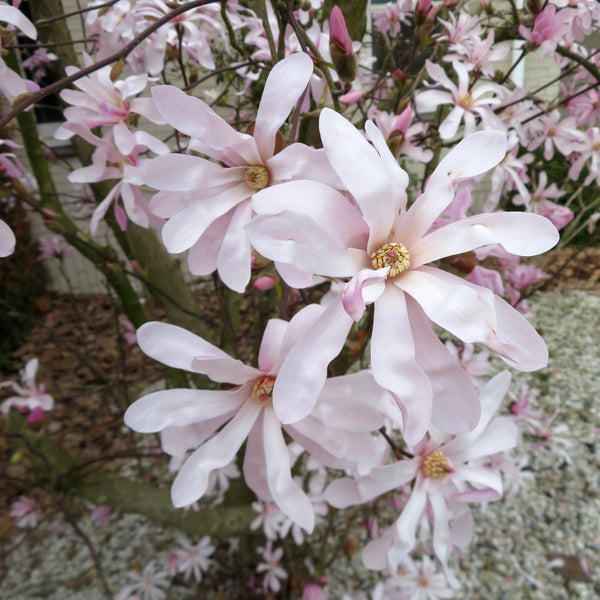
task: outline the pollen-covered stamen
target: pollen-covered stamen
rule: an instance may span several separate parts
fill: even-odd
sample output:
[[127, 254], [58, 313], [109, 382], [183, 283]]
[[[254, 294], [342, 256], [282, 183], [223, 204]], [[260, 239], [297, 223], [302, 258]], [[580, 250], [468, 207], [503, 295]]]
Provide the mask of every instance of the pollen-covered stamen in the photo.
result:
[[275, 381], [275, 376], [268, 375], [261, 378], [255, 383], [252, 394], [258, 401], [264, 404], [272, 402], [272, 394]]
[[425, 457], [422, 466], [422, 470], [425, 476], [432, 479], [442, 479], [454, 471], [451, 461], [446, 457], [442, 451], [436, 450]]
[[393, 242], [385, 245], [371, 255], [372, 263], [374, 268], [378, 269], [386, 267], [390, 267], [388, 277], [393, 277], [407, 270], [410, 266], [410, 256], [405, 246], [401, 243]]
[[465, 93], [459, 95], [458, 100], [458, 105], [462, 107], [463, 108], [467, 109], [471, 108], [474, 102], [474, 100], [472, 96], [469, 92], [465, 92]]
[[253, 189], [260, 190], [268, 187], [270, 177], [268, 169], [263, 166], [253, 166], [246, 169], [245, 176], [246, 181], [249, 186]]

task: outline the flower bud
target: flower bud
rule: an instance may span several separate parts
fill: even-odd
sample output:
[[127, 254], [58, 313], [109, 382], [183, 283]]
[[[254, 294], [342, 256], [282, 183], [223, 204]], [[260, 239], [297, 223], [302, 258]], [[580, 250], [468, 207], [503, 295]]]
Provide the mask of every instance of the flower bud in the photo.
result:
[[357, 74], [357, 61], [352, 48], [352, 42], [342, 13], [338, 6], [334, 6], [331, 12], [330, 19], [330, 52], [333, 63], [342, 82], [349, 83], [355, 79]]

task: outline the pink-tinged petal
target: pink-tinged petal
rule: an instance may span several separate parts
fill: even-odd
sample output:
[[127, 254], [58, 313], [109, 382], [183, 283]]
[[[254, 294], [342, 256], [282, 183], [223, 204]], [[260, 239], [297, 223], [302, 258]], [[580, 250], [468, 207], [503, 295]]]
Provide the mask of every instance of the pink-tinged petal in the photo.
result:
[[141, 433], [157, 432], [171, 426], [180, 427], [220, 416], [238, 408], [248, 396], [247, 390], [223, 391], [187, 389], [171, 389], [151, 393], [139, 399], [130, 406], [125, 413], [124, 418], [125, 424], [132, 429]]
[[231, 219], [232, 210], [217, 219], [210, 225], [199, 239], [190, 249], [188, 255], [188, 266], [192, 275], [203, 276], [209, 275], [217, 269], [217, 264], [218, 254]]
[[441, 139], [446, 140], [452, 138], [458, 130], [461, 121], [465, 113], [465, 109], [460, 106], [454, 106], [450, 112], [440, 125], [439, 128], [439, 132]]
[[313, 63], [309, 55], [302, 52], [290, 55], [275, 65], [268, 76], [258, 110], [254, 130], [254, 137], [262, 159], [264, 163], [273, 155], [276, 133], [285, 121], [306, 88], [313, 73]]
[[393, 197], [392, 182], [378, 153], [355, 127], [341, 115], [326, 107], [321, 113], [319, 123], [321, 138], [330, 163], [342, 182], [355, 198], [370, 229], [369, 247], [367, 251], [371, 252], [388, 241], [390, 230], [396, 215], [396, 206], [387, 200]]
[[367, 121], [365, 125], [365, 130], [367, 134], [380, 156], [385, 169], [391, 182], [392, 188], [392, 195], [386, 202], [392, 202], [397, 212], [405, 211], [407, 202], [406, 189], [409, 183], [408, 175], [400, 166], [389, 149], [387, 142], [379, 128], [371, 121]]
[[327, 502], [332, 506], [336, 508], [345, 508], [349, 506], [360, 504], [363, 502], [362, 495], [359, 489], [359, 485], [357, 480], [346, 478], [341, 478], [332, 482], [325, 491], [324, 496]]
[[494, 305], [498, 321], [498, 344], [488, 346], [498, 352], [507, 364], [519, 370], [526, 372], [536, 371], [547, 366], [548, 362], [548, 350], [546, 344], [541, 336], [525, 317], [501, 298], [495, 297]]
[[11, 229], [4, 221], [0, 220], [0, 257], [4, 257], [8, 256], [14, 252], [16, 241], [14, 234]]
[[415, 359], [415, 346], [408, 316], [404, 293], [392, 284], [387, 284], [385, 291], [375, 304], [373, 331], [371, 343], [371, 359], [373, 375], [377, 383], [391, 392], [401, 408], [404, 426], [403, 436], [409, 445], [413, 445], [422, 439], [426, 432], [431, 419], [432, 401], [432, 387], [429, 379]]
[[212, 357], [200, 356], [195, 357], [192, 363], [192, 370], [197, 372], [206, 374], [209, 378], [216, 382], [230, 383], [235, 384], [241, 384], [261, 376], [262, 372], [244, 363], [227, 355], [226, 358], [213, 359]]
[[243, 293], [250, 279], [251, 271], [251, 256], [252, 250], [245, 233], [245, 228], [250, 222], [252, 218], [252, 207], [249, 199], [238, 204], [234, 211], [217, 258], [217, 267], [222, 281], [231, 289], [239, 293]]
[[449, 92], [436, 89], [431, 89], [418, 94], [417, 94], [415, 99], [417, 111], [422, 112], [431, 109], [436, 109], [439, 105], [452, 103], [452, 96]]
[[507, 146], [506, 134], [490, 130], [477, 132], [465, 138], [444, 157], [429, 179], [424, 192], [407, 211], [396, 230], [395, 237], [403, 242], [409, 248], [427, 232], [435, 220], [451, 202], [454, 196], [454, 186], [457, 182], [482, 174], [495, 166], [505, 157]]
[[281, 425], [272, 409], [268, 408], [263, 411], [263, 427], [264, 435], [263, 439], [268, 482], [273, 499], [282, 512], [310, 534], [314, 527], [314, 510], [308, 497], [292, 479], [289, 455], [281, 429]]
[[384, 532], [382, 536], [369, 542], [361, 552], [361, 557], [365, 566], [369, 569], [373, 570], [382, 571], [388, 566], [388, 562], [387, 557], [395, 537], [395, 527], [390, 527]]
[[172, 486], [171, 495], [174, 506], [178, 508], [190, 505], [201, 497], [205, 492], [208, 486], [210, 473], [216, 469], [225, 467], [233, 460], [255, 423], [263, 407], [251, 397], [243, 405], [231, 421], [214, 437], [209, 440], [191, 455], [181, 468]]
[[400, 548], [405, 552], [409, 552], [414, 548], [416, 541], [416, 531], [417, 527], [426, 507], [428, 495], [424, 489], [417, 483], [413, 489], [410, 497], [404, 507], [400, 516], [396, 521], [395, 528]]
[[272, 260], [291, 264], [298, 269], [307, 273], [332, 277], [346, 277], [352, 275], [366, 265], [368, 257], [365, 251], [354, 248], [348, 248], [339, 241], [330, 230], [325, 228], [311, 217], [289, 211], [285, 211], [276, 216], [260, 215], [254, 218], [245, 230], [250, 242], [259, 253]]
[[511, 380], [511, 374], [507, 371], [503, 371], [495, 376], [487, 382], [480, 392], [480, 397], [481, 411], [478, 423], [472, 430], [453, 439], [443, 446], [445, 452], [452, 455], [453, 458], [457, 463], [461, 461], [464, 452], [468, 452], [471, 445], [476, 442], [488, 426], [491, 420], [497, 412], [505, 395], [508, 391]]
[[258, 498], [264, 502], [271, 502], [273, 499], [269, 486], [267, 475], [264, 444], [264, 435], [263, 418], [259, 418], [250, 432], [247, 438], [243, 464], [243, 474], [246, 485], [256, 494]]
[[[470, 542], [473, 535], [474, 523], [472, 513], [469, 507], [465, 504], [460, 510], [458, 507], [453, 507], [453, 517], [451, 525], [451, 534], [454, 545], [460, 548], [466, 548]], [[479, 492], [483, 490], [478, 490], [475, 492]]]
[[233, 360], [229, 355], [200, 337], [183, 328], [170, 324], [158, 322], [149, 322], [141, 326], [136, 333], [139, 347], [146, 355], [168, 366], [189, 371], [194, 371], [193, 364], [195, 357], [200, 356], [212, 357], [216, 359], [224, 359]]
[[386, 391], [376, 383], [371, 373], [366, 370], [348, 375], [330, 378], [326, 382], [322, 392], [312, 414], [332, 429], [348, 431], [374, 431], [383, 425], [383, 417], [378, 408], [379, 404], [389, 397]]
[[223, 424], [231, 419], [237, 410], [236, 409], [220, 416], [200, 422], [181, 427], [168, 427], [161, 431], [160, 435], [161, 445], [164, 452], [183, 461], [188, 451], [197, 448], [214, 434]]
[[323, 149], [316, 149], [300, 143], [295, 143], [286, 147], [268, 160], [266, 165], [271, 175], [272, 181], [277, 183], [287, 181], [292, 179], [296, 180], [307, 179], [318, 181], [337, 189], [341, 188], [342, 184], [331, 166]]
[[505, 451], [515, 447], [518, 441], [519, 433], [518, 427], [512, 419], [508, 417], [498, 417], [490, 422], [484, 433], [465, 446], [463, 450], [452, 454], [452, 460], [458, 462], [473, 460]]
[[328, 237], [338, 240], [340, 244], [346, 247], [365, 248], [369, 232], [367, 225], [358, 212], [351, 204], [346, 197], [330, 187], [317, 181], [299, 180], [267, 188], [256, 193], [252, 198], [253, 209], [259, 215], [278, 215], [286, 211], [297, 213], [309, 217], [329, 233]]
[[451, 499], [455, 501], [471, 503], [479, 503], [495, 501], [499, 500], [502, 496], [502, 494], [493, 489], [485, 488], [484, 489], [470, 490], [465, 492], [454, 494]]
[[90, 232], [92, 236], [96, 235], [101, 221], [108, 210], [114, 198], [118, 195], [121, 185], [117, 183], [110, 191], [97, 207], [93, 211], [90, 222]]
[[449, 522], [452, 517], [452, 514], [447, 504], [446, 498], [440, 493], [433, 493], [429, 495], [429, 501], [433, 516], [433, 544], [435, 553], [443, 565], [445, 565], [452, 545]]
[[532, 256], [546, 251], [553, 247], [559, 240], [558, 232], [552, 223], [546, 218], [536, 214], [519, 212], [500, 212], [472, 216], [455, 222], [440, 228], [417, 241], [411, 248], [411, 264], [413, 268], [445, 257], [459, 254], [485, 246], [498, 243], [509, 253], [521, 256]]
[[290, 264], [277, 261], [274, 261], [275, 266], [278, 273], [288, 286], [295, 289], [301, 289], [315, 285], [317, 282], [315, 276], [312, 274], [301, 271]]
[[37, 39], [37, 32], [35, 27], [31, 21], [17, 8], [6, 4], [0, 5], [0, 20], [15, 26], [28, 37], [32, 39]]
[[480, 404], [478, 395], [469, 375], [465, 372], [456, 357], [452, 355], [431, 329], [430, 323], [423, 311], [411, 297], [405, 297], [415, 348], [416, 360], [430, 380], [433, 392], [432, 423], [441, 430], [447, 433], [456, 434], [471, 430], [477, 425], [480, 417]]
[[489, 346], [496, 338], [498, 325], [494, 308], [494, 295], [489, 289], [470, 285], [465, 280], [438, 269], [423, 266], [405, 272], [395, 279], [394, 283], [415, 299], [430, 319], [465, 342], [479, 342]]
[[[217, 164], [197, 156], [178, 154], [168, 154], [157, 157], [146, 162], [142, 170], [141, 176], [145, 184], [160, 190], [171, 191], [182, 191], [203, 190], [230, 182], [228, 176], [232, 169], [224, 168]], [[236, 179], [241, 179], [235, 170]]]
[[280, 319], [269, 319], [263, 335], [258, 358], [259, 369], [265, 373], [271, 373], [277, 363], [281, 348], [289, 323]]
[[187, 192], [183, 193], [175, 192], [164, 192], [162, 191], [155, 194], [150, 201], [150, 210], [156, 215], [162, 218], [167, 219], [172, 217], [179, 212], [183, 210], [193, 202], [197, 200], [198, 196], [196, 192]]
[[353, 322], [344, 310], [339, 297], [331, 302], [316, 321], [313, 328], [294, 345], [281, 366], [273, 389], [273, 405], [277, 416], [281, 423], [286, 424], [293, 423], [307, 416], [312, 410], [327, 378], [327, 366], [340, 351]]
[[215, 160], [223, 160], [228, 166], [239, 165], [260, 165], [261, 161], [254, 139], [249, 135], [238, 132], [234, 129], [201, 100], [191, 96], [173, 86], [164, 86], [152, 87], [152, 96], [159, 112], [168, 123], [179, 131], [195, 139], [194, 147]]
[[502, 495], [502, 480], [500, 474], [496, 471], [490, 470], [485, 468], [467, 465], [458, 465], [455, 470], [454, 477], [467, 481], [475, 486], [495, 490], [498, 494]]
[[376, 301], [386, 289], [385, 280], [389, 272], [389, 266], [378, 270], [368, 269], [361, 269], [346, 285], [342, 293], [342, 300], [344, 308], [350, 317], [355, 321], [359, 321], [363, 315], [367, 305]]
[[277, 373], [289, 353], [302, 338], [313, 330], [317, 321], [321, 316], [326, 308], [317, 304], [310, 304], [297, 312], [287, 325], [284, 338], [282, 341], [278, 356], [272, 368], [272, 372]]
[[241, 183], [234, 187], [211, 197], [203, 198], [197, 200], [169, 220], [162, 229], [162, 236], [163, 242], [170, 253], [179, 253], [191, 247], [214, 221], [242, 202], [249, 197], [248, 185]]

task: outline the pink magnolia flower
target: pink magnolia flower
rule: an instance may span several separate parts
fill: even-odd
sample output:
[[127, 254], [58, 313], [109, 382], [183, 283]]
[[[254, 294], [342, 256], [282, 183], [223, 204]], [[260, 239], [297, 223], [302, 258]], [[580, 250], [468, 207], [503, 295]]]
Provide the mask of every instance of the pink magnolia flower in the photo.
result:
[[[258, 192], [252, 201], [258, 215], [246, 229], [254, 247], [264, 256], [287, 264], [307, 273], [337, 278], [351, 278], [340, 297], [327, 306], [322, 323], [291, 352], [280, 373], [307, 372], [313, 375], [302, 383], [302, 393], [276, 389], [285, 396], [285, 413], [278, 413], [283, 422], [292, 422], [310, 412], [325, 378], [326, 364], [317, 362], [333, 358], [320, 348], [332, 348], [336, 338], [340, 349], [353, 321], [361, 319], [367, 303], [375, 305], [371, 354], [371, 362], [375, 381], [393, 393], [403, 411], [404, 435], [414, 444], [423, 436], [432, 417], [435, 425], [452, 434], [474, 427], [478, 416], [476, 395], [469, 378], [431, 330], [429, 319], [468, 343], [478, 342], [499, 353], [508, 364], [524, 371], [537, 369], [547, 364], [547, 349], [541, 337], [523, 317], [491, 292], [426, 263], [499, 242], [512, 254], [532, 255], [549, 249], [559, 240], [555, 226], [541, 216], [523, 213], [497, 213], [472, 216], [431, 231], [432, 224], [454, 197], [454, 182], [478, 175], [494, 166], [505, 155], [506, 137], [498, 131], [481, 131], [465, 139], [442, 160], [430, 178], [423, 194], [407, 209], [406, 189], [409, 178], [392, 156], [380, 131], [370, 121], [365, 128], [375, 148], [343, 116], [324, 108], [320, 118], [321, 138], [330, 163], [362, 211], [363, 216], [337, 191], [315, 181], [290, 182]], [[436, 388], [435, 406], [432, 412], [433, 393], [429, 375], [440, 368], [446, 374], [448, 389], [461, 388], [459, 405], [455, 396]]]
[[[156, 109], [151, 98], [130, 97], [139, 95], [146, 87], [148, 82], [148, 75], [137, 75], [114, 81], [110, 78], [112, 67], [109, 65], [96, 71], [88, 76], [77, 80], [74, 84], [80, 91], [67, 89], [61, 92], [61, 98], [70, 105], [64, 111], [66, 121], [80, 123], [90, 129], [105, 125], [114, 125], [127, 122], [132, 114], [137, 114], [143, 116], [154, 123], [161, 124], [165, 123]], [[55, 133], [56, 139], [69, 139], [78, 132], [62, 126]], [[64, 70], [68, 76], [79, 71], [79, 67], [69, 66]], [[95, 64], [87, 54], [83, 55], [85, 66]]]
[[[25, 79], [8, 67], [0, 55], [0, 92], [5, 95], [8, 101], [12, 103], [19, 96], [39, 90], [39, 85], [32, 81]], [[35, 27], [16, 6], [12, 6], [4, 2], [0, 2], [0, 20], [19, 29], [23, 34], [32, 39], [37, 39], [37, 32]], [[0, 36], [0, 51], [2, 48], [2, 40]]]
[[156, 569], [152, 561], [146, 565], [141, 573], [134, 571], [130, 571], [129, 577], [134, 580], [132, 584], [122, 589], [120, 593], [123, 594], [122, 598], [132, 600], [135, 598], [140, 598], [140, 600], [164, 600], [166, 597], [166, 589], [171, 584], [165, 571]]
[[22, 495], [16, 501], [11, 504], [10, 511], [10, 515], [14, 521], [16, 526], [20, 528], [32, 528], [36, 526], [39, 520], [40, 514], [39, 508], [37, 502], [32, 498]]
[[[317, 305], [309, 305], [294, 316], [290, 323], [275, 319], [270, 320], [265, 331], [259, 354], [259, 368], [250, 367], [230, 357], [221, 350], [184, 329], [161, 323], [147, 323], [138, 330], [138, 344], [146, 354], [170, 366], [208, 375], [214, 381], [235, 384], [235, 388], [226, 391], [177, 389], [155, 392], [136, 401], [125, 413], [125, 423], [134, 430], [145, 433], [161, 431], [169, 427], [181, 428], [195, 424], [208, 439], [183, 464], [171, 488], [174, 506], [182, 507], [193, 503], [206, 492], [212, 471], [227, 466], [247, 439], [243, 471], [246, 482], [262, 501], [274, 501], [284, 514], [308, 531], [312, 531], [315, 517], [312, 502], [292, 478], [290, 459], [276, 410], [281, 401], [274, 387], [281, 364], [302, 335], [313, 330], [324, 309]], [[328, 466], [350, 468], [356, 460], [366, 459], [374, 453], [375, 443], [369, 432], [381, 426], [383, 420], [376, 405], [385, 399], [385, 392], [378, 387], [366, 371], [352, 375], [330, 379], [322, 392], [318, 406], [306, 419], [282, 427], [290, 437]], [[298, 389], [297, 379], [310, 377], [310, 373], [300, 371], [279, 383], [285, 389]], [[369, 398], [369, 406], [363, 399]]]
[[415, 98], [416, 109], [420, 112], [434, 110], [440, 105], [449, 104], [453, 106], [439, 127], [439, 131], [441, 139], [450, 139], [457, 133], [460, 123], [464, 120], [464, 135], [466, 136], [476, 131], [476, 117], [480, 117], [484, 128], [501, 128], [500, 120], [494, 115], [492, 107], [500, 103], [500, 99], [497, 95], [499, 85], [492, 83], [485, 83], [472, 87], [470, 83], [470, 74], [465, 64], [456, 60], [451, 63], [458, 79], [458, 86], [450, 79], [441, 66], [435, 64], [428, 60], [426, 64], [427, 71], [431, 78], [448, 90], [432, 89], [418, 93]]
[[264, 573], [263, 580], [263, 589], [266, 595], [269, 591], [278, 592], [281, 588], [280, 580], [287, 578], [288, 574], [280, 565], [279, 561], [283, 555], [283, 548], [277, 548], [273, 551], [270, 539], [265, 548], [259, 546], [258, 551], [262, 556], [264, 562], [259, 563], [256, 569], [256, 573]]
[[5, 257], [11, 255], [14, 251], [16, 239], [12, 230], [4, 221], [0, 220], [0, 258]]
[[216, 549], [211, 543], [210, 535], [202, 537], [198, 544], [194, 545], [189, 542], [184, 536], [178, 536], [178, 542], [181, 547], [177, 550], [178, 560], [178, 571], [183, 574], [185, 580], [187, 581], [192, 574], [197, 583], [201, 583], [203, 574], [208, 570], [212, 561], [210, 557]]
[[32, 411], [39, 406], [45, 411], [51, 410], [54, 406], [54, 400], [52, 396], [47, 394], [43, 384], [37, 384], [35, 380], [39, 364], [39, 359], [33, 358], [27, 362], [25, 366], [21, 371], [21, 385], [11, 381], [0, 382], [0, 387], [10, 387], [18, 394], [4, 400], [0, 406], [0, 413], [7, 413], [11, 407], [24, 408]]
[[152, 159], [145, 170], [144, 181], [155, 188], [166, 191], [153, 199], [151, 205], [156, 214], [169, 219], [162, 231], [162, 239], [169, 252], [176, 253], [189, 249], [188, 261], [191, 272], [196, 275], [207, 275], [217, 269], [222, 280], [229, 287], [239, 292], [244, 290], [250, 278], [252, 249], [243, 230], [253, 216], [250, 198], [256, 191], [280, 182], [307, 176], [310, 172], [317, 178], [332, 179], [322, 152], [298, 143], [293, 144], [278, 152], [275, 146], [276, 137], [279, 129], [304, 91], [313, 72], [313, 63], [307, 54], [299, 53], [290, 56], [274, 66], [267, 80], [252, 135], [237, 132], [202, 101], [170, 86], [161, 86], [153, 88], [153, 96], [160, 112], [173, 127], [192, 138], [190, 148], [213, 159], [216, 163], [193, 155], [171, 154]]
[[[434, 563], [429, 556], [425, 555], [419, 562], [409, 557], [403, 559], [395, 574], [386, 581], [386, 587], [392, 594], [388, 598], [403, 598], [413, 600], [440, 600], [454, 597], [454, 592], [448, 584], [448, 580], [444, 574], [437, 571]], [[395, 597], [394, 592], [401, 595]]]
[[556, 7], [552, 4], [548, 4], [536, 17], [532, 29], [528, 29], [520, 24], [518, 31], [521, 36], [532, 44], [544, 48], [545, 54], [555, 50], [557, 43], [561, 42], [563, 37], [566, 32], [566, 24], [564, 19], [565, 15], [563, 11], [556, 11]]
[[56, 235], [49, 239], [41, 236], [38, 239], [40, 250], [37, 260], [49, 260], [53, 258], [63, 259], [73, 248], [59, 236]]
[[396, 523], [379, 538], [370, 542], [362, 553], [366, 567], [380, 570], [388, 566], [394, 571], [399, 563], [412, 551], [416, 543], [416, 532], [420, 521], [429, 508], [433, 525], [433, 549], [444, 566], [454, 543], [464, 547], [472, 535], [472, 519], [467, 503], [497, 500], [502, 496], [502, 482], [499, 472], [477, 462], [483, 458], [511, 449], [518, 442], [518, 429], [510, 417], [494, 417], [510, 384], [510, 374], [506, 371], [495, 376], [481, 389], [480, 396], [482, 409], [479, 421], [472, 431], [452, 437], [431, 431], [428, 437], [409, 449], [413, 457], [374, 469], [370, 475], [356, 480], [345, 478], [334, 481], [325, 492], [326, 499], [334, 506], [340, 508], [368, 501], [390, 490], [412, 483], [411, 494]]

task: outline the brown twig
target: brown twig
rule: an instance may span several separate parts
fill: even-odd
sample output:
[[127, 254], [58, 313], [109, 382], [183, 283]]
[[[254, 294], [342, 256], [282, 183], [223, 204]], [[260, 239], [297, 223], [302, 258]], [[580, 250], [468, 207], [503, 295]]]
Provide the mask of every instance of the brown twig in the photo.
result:
[[104, 67], [127, 57], [139, 44], [162, 26], [179, 15], [195, 8], [213, 3], [218, 0], [190, 0], [190, 1], [157, 20], [119, 51], [102, 60], [58, 81], [43, 88], [36, 92], [31, 94], [22, 100], [0, 120], [0, 128], [7, 124], [20, 113], [49, 95], [56, 93], [72, 83]]

